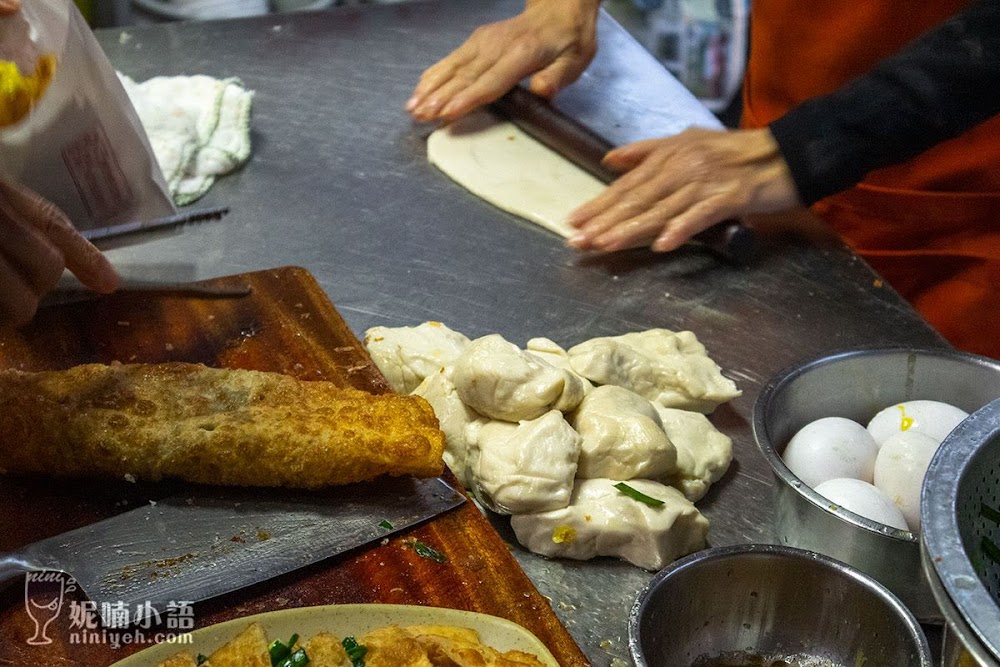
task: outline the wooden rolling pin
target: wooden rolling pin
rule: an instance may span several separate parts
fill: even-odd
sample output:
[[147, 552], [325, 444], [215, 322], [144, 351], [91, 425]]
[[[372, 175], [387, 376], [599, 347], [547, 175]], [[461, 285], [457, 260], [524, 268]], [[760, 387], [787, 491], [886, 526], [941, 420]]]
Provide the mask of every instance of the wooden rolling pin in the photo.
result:
[[[612, 144], [580, 123], [561, 112], [544, 99], [520, 86], [515, 87], [491, 105], [493, 109], [533, 137], [605, 183], [610, 183], [620, 175], [602, 165], [602, 160], [607, 152], [614, 148]], [[693, 239], [718, 255], [734, 263], [745, 263], [754, 252], [755, 240], [753, 231], [737, 221], [727, 219], [695, 235]]]

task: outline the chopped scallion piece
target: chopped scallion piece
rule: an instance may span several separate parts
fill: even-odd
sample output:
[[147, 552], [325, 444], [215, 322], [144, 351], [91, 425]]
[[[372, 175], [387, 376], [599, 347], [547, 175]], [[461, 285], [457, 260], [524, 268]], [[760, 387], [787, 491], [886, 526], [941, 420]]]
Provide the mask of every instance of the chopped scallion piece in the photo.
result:
[[430, 559], [438, 563], [444, 563], [447, 561], [447, 557], [442, 553], [420, 541], [414, 540], [413, 547], [417, 554], [422, 557]]
[[280, 640], [274, 640], [269, 646], [269, 654], [272, 667], [283, 667], [285, 663], [283, 661], [287, 660], [292, 654], [292, 649], [299, 638], [299, 634], [293, 634], [286, 644]]
[[306, 653], [304, 648], [301, 648], [277, 663], [273, 663], [271, 667], [304, 667], [309, 664], [310, 660]]
[[378, 526], [387, 530], [392, 530], [394, 527], [392, 523], [387, 520], [384, 520], [379, 523]]
[[342, 639], [342, 644], [352, 664], [352, 667], [365, 667], [364, 658], [367, 652], [367, 647], [363, 645], [358, 644], [356, 640], [353, 636], [349, 636]]
[[635, 500], [643, 503], [651, 507], [659, 507], [663, 505], [664, 501], [651, 497], [643, 493], [623, 482], [621, 482], [615, 485], [615, 488], [625, 495]]

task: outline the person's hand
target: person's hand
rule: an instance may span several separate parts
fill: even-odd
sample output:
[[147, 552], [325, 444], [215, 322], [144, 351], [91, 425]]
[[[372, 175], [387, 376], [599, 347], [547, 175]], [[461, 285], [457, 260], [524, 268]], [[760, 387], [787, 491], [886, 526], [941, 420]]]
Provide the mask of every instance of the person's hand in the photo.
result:
[[623, 174], [601, 194], [572, 213], [567, 221], [579, 230], [568, 241], [569, 245], [582, 250], [610, 251], [650, 245], [654, 251], [664, 252], [676, 249], [700, 231], [724, 220], [756, 213], [783, 211], [799, 205], [798, 195], [787, 165], [768, 129], [724, 131], [691, 128], [673, 137], [636, 142], [611, 151], [605, 156], [604, 165]]
[[480, 27], [456, 50], [424, 72], [405, 108], [419, 121], [453, 120], [500, 97], [525, 77], [533, 74], [529, 88], [536, 94], [549, 98], [577, 78], [588, 66], [596, 51], [596, 22], [599, 0], [527, 0], [525, 11], [513, 18]]
[[42, 296], [54, 286], [67, 267], [86, 287], [107, 294], [118, 287], [118, 274], [104, 255], [75, 229], [63, 212], [50, 202], [25, 187], [0, 179], [0, 322], [18, 325], [25, 324], [33, 317]]
[[21, 4], [21, 0], [0, 0], [0, 16], [16, 13], [20, 8]]

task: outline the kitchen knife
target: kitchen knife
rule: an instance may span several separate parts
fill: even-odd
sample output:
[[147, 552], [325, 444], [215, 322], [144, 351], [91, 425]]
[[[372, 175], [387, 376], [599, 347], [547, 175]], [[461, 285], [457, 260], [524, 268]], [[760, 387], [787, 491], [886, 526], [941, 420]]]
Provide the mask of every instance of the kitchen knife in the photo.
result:
[[462, 504], [466, 498], [440, 479], [420, 479], [402, 477], [308, 493], [279, 490], [220, 490], [214, 493], [174, 496], [24, 547], [19, 552], [0, 556], [0, 583], [25, 572], [58, 571], [71, 575], [84, 593], [93, 601], [107, 626], [123, 620], [102, 615], [116, 607], [131, 610], [129, 621], [134, 624], [155, 611], [163, 615], [171, 602], [195, 603], [278, 576], [388, 536]]
[[92, 241], [114, 237], [137, 232], [150, 231], [175, 226], [186, 223], [222, 219], [229, 211], [228, 207], [221, 206], [209, 208], [193, 210], [159, 218], [135, 221], [121, 224], [80, 231], [81, 235]]
[[[491, 105], [493, 109], [531, 136], [605, 183], [610, 183], [620, 175], [603, 166], [601, 162], [606, 153], [614, 148], [612, 144], [579, 122], [563, 113], [544, 99], [521, 86], [516, 86]], [[749, 260], [754, 250], [755, 242], [753, 230], [732, 219], [719, 223], [695, 235], [693, 239], [727, 260], [736, 263], [743, 263]]]

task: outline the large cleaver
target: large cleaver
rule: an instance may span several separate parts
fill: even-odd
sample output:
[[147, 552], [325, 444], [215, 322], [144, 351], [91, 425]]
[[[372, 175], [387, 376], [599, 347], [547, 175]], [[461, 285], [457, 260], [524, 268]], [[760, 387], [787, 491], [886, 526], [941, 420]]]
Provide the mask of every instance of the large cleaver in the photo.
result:
[[55, 571], [68, 573], [93, 602], [105, 625], [123, 624], [120, 616], [109, 617], [115, 607], [129, 610], [129, 623], [136, 623], [155, 613], [164, 614], [171, 603], [195, 603], [254, 584], [380, 539], [462, 504], [466, 498], [440, 479], [393, 478], [310, 493], [281, 491], [229, 490], [170, 497], [93, 524], [28, 545], [17, 553], [0, 555], [0, 583], [26, 572]]
[[[521, 86], [516, 86], [490, 106], [494, 110], [534, 138], [605, 183], [613, 181], [619, 175], [600, 164], [603, 156], [615, 146], [574, 119], [566, 115], [545, 100]], [[753, 231], [737, 221], [727, 219], [697, 234], [693, 239], [723, 258], [735, 263], [743, 263], [749, 260], [753, 253], [756, 245]]]

